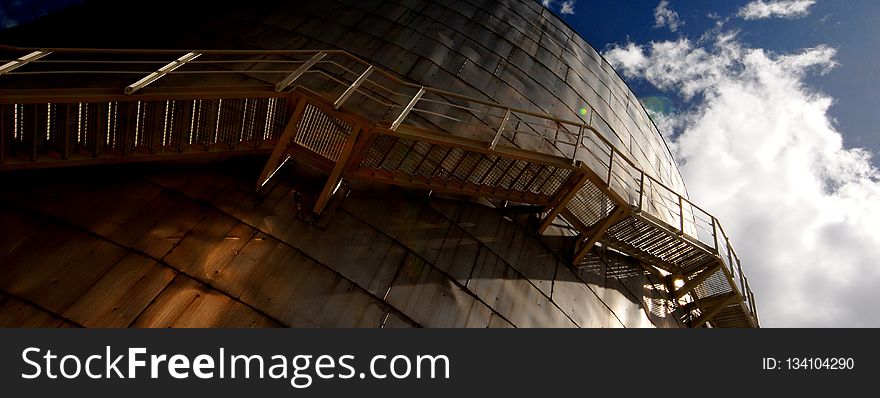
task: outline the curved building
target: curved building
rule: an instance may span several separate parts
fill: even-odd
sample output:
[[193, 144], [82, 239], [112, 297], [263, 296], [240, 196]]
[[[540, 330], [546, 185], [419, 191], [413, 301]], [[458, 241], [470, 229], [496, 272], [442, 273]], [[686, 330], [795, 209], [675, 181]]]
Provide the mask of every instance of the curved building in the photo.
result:
[[738, 260], [718, 220], [690, 202], [672, 156], [635, 95], [593, 48], [554, 15], [533, 1], [336, 1], [283, 3], [251, 0], [177, 4], [161, 1], [136, 7], [124, 2], [89, 1], [1, 33], [5, 63], [0, 69], [2, 146], [0, 169], [11, 188], [0, 195], [3, 223], [12, 227], [2, 243], [0, 323], [8, 325], [154, 326], [256, 326], [597, 327], [758, 326], [754, 300]]

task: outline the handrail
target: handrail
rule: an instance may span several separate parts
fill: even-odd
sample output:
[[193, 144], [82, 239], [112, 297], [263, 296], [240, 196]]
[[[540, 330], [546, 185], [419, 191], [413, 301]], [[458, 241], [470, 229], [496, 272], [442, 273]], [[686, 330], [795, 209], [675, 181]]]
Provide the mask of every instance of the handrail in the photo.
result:
[[[509, 141], [515, 145], [516, 135], [531, 130], [562, 152], [560, 145], [572, 146], [571, 161], [576, 164], [579, 160], [577, 155], [587, 153], [602, 163], [600, 176], [604, 176], [609, 189], [616, 190], [615, 185], [619, 185], [623, 195], [637, 194], [638, 200], [633, 211], [651, 213], [651, 207], [659, 211], [652, 214], [681, 234], [709, 246], [725, 265], [731, 276], [740, 280], [741, 296], [756, 319], [756, 314], [752, 291], [742, 272], [738, 257], [721, 225], [714, 216], [642, 169], [595, 126], [599, 121], [616, 137], [615, 129], [591, 106], [588, 122], [571, 120], [501, 104], [406, 81], [344, 50], [210, 50], [142, 49], [54, 48], [29, 48], [0, 45], [0, 51], [31, 52], [39, 51], [46, 54], [5, 73], [0, 79], [6, 79], [18, 75], [80, 73], [84, 70], [41, 69], [21, 72], [38, 64], [56, 66], [66, 63], [79, 64], [93, 62], [97, 64], [141, 63], [147, 65], [170, 62], [154, 59], [112, 60], [57, 59], [57, 55], [70, 54], [162, 55], [199, 54], [201, 60], [181, 63], [162, 72], [164, 76], [183, 74], [243, 73], [287, 75], [284, 79], [272, 85], [278, 91], [291, 90], [302, 76], [318, 73], [346, 88], [337, 101], [340, 106], [353, 92], [359, 92], [369, 99], [389, 108], [404, 108], [391, 124], [393, 130], [412, 114], [423, 112], [439, 115], [429, 110], [414, 108], [420, 101], [439, 106], [447, 106], [476, 115], [483, 114], [477, 119], [490, 135], [489, 147], [494, 149], [505, 132], [512, 132], [514, 137]], [[256, 69], [234, 70], [184, 70], [185, 66], [228, 63], [280, 63], [301, 64], [296, 71]], [[375, 94], [389, 102], [382, 101], [364, 90], [366, 83], [384, 90], [393, 95], [412, 99], [406, 104], [399, 104], [385, 95]], [[329, 59], [338, 55], [367, 69], [361, 73]], [[248, 56], [310, 56], [309, 60], [246, 59]], [[416, 90], [416, 94], [400, 92], [372, 78], [371, 74], [387, 79], [399, 87]], [[312, 68], [317, 64], [334, 66], [343, 72], [334, 76], [333, 72]], [[486, 121], [493, 109], [504, 114], [490, 116], [501, 120], [498, 126], [490, 126]], [[703, 241], [700, 237], [700, 231], [711, 230], [712, 245]], [[233, 60], [205, 60], [207, 56], [238, 56]], [[513, 116], [526, 126], [525, 130], [508, 126], [514, 124]], [[155, 81], [145, 78], [137, 82], [139, 89]], [[102, 71], [109, 74], [144, 73], [140, 71]], [[558, 140], [560, 131], [566, 133], [574, 142]], [[548, 129], [556, 130], [556, 138], [539, 133]], [[447, 102], [422, 97], [428, 94], [439, 96]], [[627, 179], [638, 179], [634, 193]], [[725, 259], [721, 252], [721, 244], [728, 252], [731, 259]], [[706, 220], [697, 216], [702, 215], [711, 220], [711, 225], [699, 225]], [[585, 131], [589, 131], [590, 145], [584, 143]], [[661, 189], [672, 195], [668, 203]], [[535, 118], [544, 124], [527, 121], [528, 117]], [[451, 102], [452, 99], [465, 102], [467, 106]], [[489, 108], [484, 114], [476, 106]], [[344, 75], [353, 75], [357, 78], [351, 81]], [[686, 221], [686, 207], [691, 211]], [[565, 126], [574, 127], [574, 131], [568, 130]], [[450, 120], [461, 120], [449, 115]], [[738, 289], [734, 280], [733, 289]]]

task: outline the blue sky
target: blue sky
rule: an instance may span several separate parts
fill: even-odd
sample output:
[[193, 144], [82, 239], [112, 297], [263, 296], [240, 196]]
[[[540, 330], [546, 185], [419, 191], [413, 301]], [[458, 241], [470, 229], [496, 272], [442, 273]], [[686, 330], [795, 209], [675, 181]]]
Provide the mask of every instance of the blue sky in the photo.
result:
[[[826, 43], [837, 50], [836, 61], [840, 64], [832, 71], [824, 75], [808, 77], [807, 83], [836, 99], [831, 112], [848, 145], [861, 146], [876, 154], [880, 152], [880, 92], [876, 83], [880, 69], [880, 0], [819, 0], [809, 7], [809, 14], [795, 18], [770, 18], [754, 20], [731, 18], [725, 23], [725, 28], [741, 30], [739, 39], [751, 46], [777, 52], [789, 52]], [[614, 43], [645, 43], [650, 41], [673, 40], [682, 37], [697, 38], [713, 27], [719, 19], [735, 15], [748, 1], [744, 0], [707, 1], [703, 0], [669, 0], [668, 7], [676, 11], [681, 22], [674, 33], [666, 26], [656, 28], [654, 11], [660, 0], [602, 1], [574, 1], [574, 13], [560, 16], [592, 44], [601, 50]], [[658, 90], [642, 81], [629, 79], [631, 86], [639, 96], [658, 95]], [[550, 7], [557, 12], [561, 9], [555, 4]], [[676, 100], [676, 105], [684, 106]]]

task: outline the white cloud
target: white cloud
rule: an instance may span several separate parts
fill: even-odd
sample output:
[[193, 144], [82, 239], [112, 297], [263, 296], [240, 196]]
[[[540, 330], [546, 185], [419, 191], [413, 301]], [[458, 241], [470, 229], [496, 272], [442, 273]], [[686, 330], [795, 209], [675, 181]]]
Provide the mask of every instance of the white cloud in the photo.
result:
[[661, 0], [654, 11], [655, 23], [654, 27], [657, 28], [668, 27], [671, 32], [676, 32], [680, 26], [684, 24], [681, 20], [678, 13], [670, 8], [668, 0]]
[[[573, 15], [575, 12], [574, 6], [576, 1], [572, 0], [565, 0], [560, 3], [559, 8], [559, 13], [565, 15]], [[545, 8], [551, 8], [552, 10], [552, 5], [556, 3], [556, 0], [542, 0], [541, 3]]]
[[739, 10], [737, 15], [747, 20], [762, 19], [774, 17], [792, 18], [804, 16], [809, 14], [809, 9], [817, 0], [754, 0], [743, 7]]
[[866, 150], [846, 147], [828, 112], [833, 99], [806, 86], [803, 80], [808, 73], [826, 73], [835, 67], [835, 49], [822, 45], [790, 54], [778, 54], [741, 44], [734, 32], [713, 32], [706, 45], [684, 40], [612, 47], [604, 56], [627, 77], [642, 78], [660, 88], [690, 99], [692, 110], [670, 116], [656, 115], [659, 127], [677, 130], [671, 143], [692, 199], [719, 217], [738, 252], [755, 293], [763, 326], [880, 326], [875, 304], [880, 298], [880, 233], [880, 175]]

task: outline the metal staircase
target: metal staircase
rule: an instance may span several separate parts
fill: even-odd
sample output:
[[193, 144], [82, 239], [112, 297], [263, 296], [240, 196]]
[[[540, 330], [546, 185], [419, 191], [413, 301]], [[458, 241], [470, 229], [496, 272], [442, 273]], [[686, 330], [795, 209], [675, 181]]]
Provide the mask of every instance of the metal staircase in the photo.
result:
[[538, 232], [543, 233], [560, 221], [576, 234], [577, 244], [571, 259], [577, 267], [596, 243], [640, 260], [648, 271], [664, 279], [693, 327], [758, 327], [754, 298], [739, 260], [718, 220], [638, 167], [607, 139], [615, 134], [597, 113], [584, 117], [587, 122], [566, 120], [406, 82], [346, 52], [335, 50], [202, 50], [26, 49], [0, 46], [0, 171], [48, 167], [263, 153], [270, 157], [257, 182], [260, 187], [291, 157], [323, 170], [330, 176], [314, 202], [314, 211], [320, 214], [343, 180], [361, 180], [536, 205], [545, 208]]

